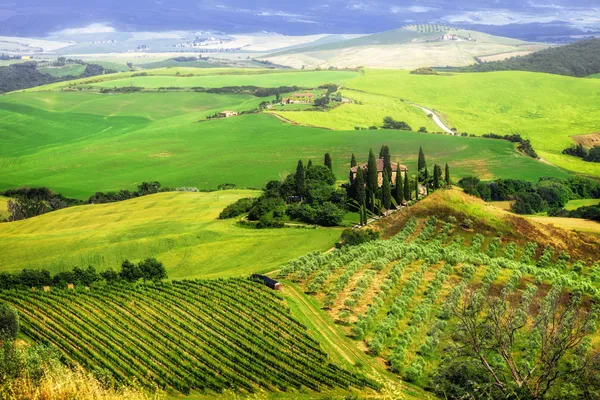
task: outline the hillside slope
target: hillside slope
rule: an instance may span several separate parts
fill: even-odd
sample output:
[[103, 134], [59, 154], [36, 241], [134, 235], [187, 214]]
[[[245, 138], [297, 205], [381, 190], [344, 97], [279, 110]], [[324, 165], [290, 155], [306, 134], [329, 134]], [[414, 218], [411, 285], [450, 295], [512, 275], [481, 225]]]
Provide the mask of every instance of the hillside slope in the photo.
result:
[[525, 56], [515, 57], [500, 61], [486, 62], [468, 67], [462, 70], [470, 72], [507, 71], [522, 71], [541, 72], [562, 75], [580, 77], [584, 77], [600, 72], [600, 39], [590, 39], [563, 46], [546, 49]]

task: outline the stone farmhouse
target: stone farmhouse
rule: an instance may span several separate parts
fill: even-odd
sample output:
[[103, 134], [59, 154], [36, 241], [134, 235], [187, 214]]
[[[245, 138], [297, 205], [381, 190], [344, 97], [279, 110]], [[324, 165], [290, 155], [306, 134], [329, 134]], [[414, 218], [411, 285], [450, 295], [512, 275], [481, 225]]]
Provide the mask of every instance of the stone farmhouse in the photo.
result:
[[[391, 181], [394, 182], [396, 178], [397, 173], [400, 172], [403, 180], [408, 171], [407, 167], [401, 164], [400, 164], [398, 172], [398, 166], [396, 163], [392, 163], [392, 174]], [[381, 187], [383, 184], [383, 180], [384, 162], [383, 158], [377, 159], [378, 181], [378, 185]], [[356, 176], [359, 166], [363, 169], [363, 173], [366, 174], [368, 165], [363, 163], [362, 165], [357, 166], [350, 168], [350, 175], [353, 182], [356, 178]]]

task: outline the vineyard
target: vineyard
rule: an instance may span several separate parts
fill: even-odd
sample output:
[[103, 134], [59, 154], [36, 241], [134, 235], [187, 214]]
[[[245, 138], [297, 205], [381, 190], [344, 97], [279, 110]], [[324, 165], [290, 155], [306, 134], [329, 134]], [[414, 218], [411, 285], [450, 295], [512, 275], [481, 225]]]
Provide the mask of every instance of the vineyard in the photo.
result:
[[228, 389], [253, 393], [257, 389], [286, 391], [305, 389], [319, 391], [331, 388], [377, 388], [376, 384], [361, 376], [354, 375], [331, 364], [317, 342], [309, 337], [305, 328], [293, 318], [279, 296], [268, 288], [246, 279], [176, 281], [165, 283], [117, 284], [87, 289], [39, 291], [0, 291], [0, 299], [13, 304], [20, 312], [23, 333], [37, 341], [50, 344], [59, 349], [68, 364], [80, 364], [92, 371], [99, 371], [122, 383], [135, 381], [146, 387], [157, 387], [186, 394], [192, 391], [219, 392]]
[[600, 263], [590, 265], [582, 261], [572, 262], [567, 252], [559, 252], [550, 247], [540, 248], [533, 242], [520, 247], [499, 237], [489, 238], [466, 229], [452, 216], [445, 221], [432, 217], [423, 221], [413, 219], [406, 223], [401, 232], [389, 240], [370, 242], [359, 246], [347, 247], [326, 254], [312, 253], [287, 263], [280, 271], [280, 277], [298, 283], [306, 293], [315, 297], [329, 314], [366, 353], [383, 360], [391, 371], [399, 375], [405, 380], [426, 386], [431, 373], [442, 361], [444, 350], [450, 343], [455, 322], [454, 313], [467, 292], [482, 299], [492, 294], [508, 301], [528, 303], [527, 298], [547, 299], [563, 290], [581, 293], [587, 298], [600, 299]]

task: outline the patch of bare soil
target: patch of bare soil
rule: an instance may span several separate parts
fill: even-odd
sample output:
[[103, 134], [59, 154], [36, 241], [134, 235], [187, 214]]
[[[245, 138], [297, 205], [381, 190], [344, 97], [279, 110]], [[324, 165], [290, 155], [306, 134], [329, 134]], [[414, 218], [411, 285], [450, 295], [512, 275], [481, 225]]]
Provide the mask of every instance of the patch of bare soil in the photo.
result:
[[587, 134], [583, 135], [579, 135], [571, 136], [573, 140], [577, 143], [589, 148], [596, 146], [600, 146], [600, 132], [596, 132], [596, 133]]

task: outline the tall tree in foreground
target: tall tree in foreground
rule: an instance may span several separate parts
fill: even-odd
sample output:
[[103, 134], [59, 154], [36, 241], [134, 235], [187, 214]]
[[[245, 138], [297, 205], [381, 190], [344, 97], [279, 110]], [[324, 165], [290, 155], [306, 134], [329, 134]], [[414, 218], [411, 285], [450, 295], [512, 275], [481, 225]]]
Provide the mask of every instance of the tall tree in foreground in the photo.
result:
[[389, 179], [386, 171], [384, 170], [383, 174], [382, 195], [382, 208], [388, 211], [391, 207], [391, 190], [390, 179]]
[[425, 182], [428, 178], [428, 174], [427, 165], [424, 153], [422, 148], [421, 146], [419, 150], [418, 161], [418, 178], [420, 182]]
[[326, 153], [324, 156], [324, 165], [330, 169], [332, 172], [332, 161], [331, 157], [329, 153]]
[[375, 208], [374, 199], [375, 199], [375, 195], [378, 189], [378, 174], [377, 161], [374, 154], [372, 150], [370, 150], [368, 159], [367, 170], [366, 182], [367, 194], [367, 198], [369, 206], [371, 212], [374, 212]]
[[415, 178], [415, 200], [418, 201], [419, 199], [419, 179], [417, 175]]
[[305, 170], [301, 159], [298, 162], [296, 171], [295, 176], [295, 183], [297, 195], [301, 197], [304, 197], [306, 193], [306, 177]]
[[445, 166], [445, 173], [444, 178], [446, 185], [446, 186], [450, 186], [451, 182], [450, 169], [448, 163], [446, 163]]
[[356, 158], [354, 153], [352, 153], [350, 164], [350, 166], [351, 168], [357, 166], [357, 163]]
[[397, 165], [396, 177], [395, 182], [394, 193], [394, 197], [398, 205], [400, 205], [403, 203], [404, 199], [403, 180], [401, 171], [399, 162]]
[[433, 187], [435, 191], [441, 187], [442, 173], [441, 166], [440, 166], [436, 164], [434, 165], [433, 178]]
[[359, 165], [358, 165], [355, 182], [356, 182], [356, 186], [357, 200], [359, 205], [362, 205], [366, 203], [366, 191], [364, 173], [363, 168]]
[[392, 171], [391, 160], [391, 156], [388, 145], [383, 145], [380, 151], [379, 159], [380, 158], [384, 159], [383, 160], [383, 168], [385, 172], [387, 172], [388, 179], [389, 179], [391, 183]]
[[411, 194], [409, 181], [408, 174], [407, 172], [404, 176], [404, 198], [406, 201], [410, 201], [411, 199]]
[[488, 376], [477, 383], [478, 391], [487, 387], [489, 394], [496, 392], [497, 395], [482, 397], [509, 399], [594, 399], [599, 393], [598, 376], [600, 372], [599, 354], [592, 354], [589, 341], [596, 328], [599, 313], [598, 304], [584, 305], [580, 293], [566, 294], [559, 285], [555, 285], [542, 300], [536, 300], [537, 286], [529, 285], [522, 293], [520, 301], [516, 302], [506, 296], [484, 298], [477, 292], [468, 293], [453, 313], [458, 322], [453, 337], [458, 346], [450, 356], [450, 363], [460, 359], [477, 365]]

